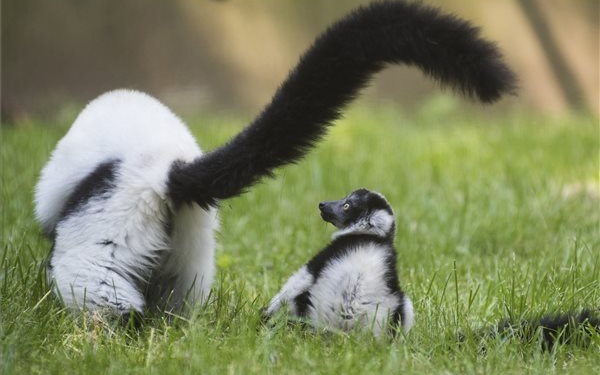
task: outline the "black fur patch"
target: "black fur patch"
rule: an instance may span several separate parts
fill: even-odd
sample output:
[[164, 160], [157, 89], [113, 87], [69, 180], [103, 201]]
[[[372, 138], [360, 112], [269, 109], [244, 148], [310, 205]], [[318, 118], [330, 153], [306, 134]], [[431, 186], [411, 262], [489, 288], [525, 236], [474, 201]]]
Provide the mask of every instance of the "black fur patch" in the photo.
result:
[[60, 217], [61, 221], [76, 212], [80, 210], [93, 198], [100, 198], [105, 196], [115, 187], [114, 183], [120, 162], [119, 160], [110, 160], [100, 164], [78, 184], [66, 202], [64, 209]]
[[117, 245], [111, 240], [106, 239], [101, 241], [100, 241], [96, 244], [104, 246], [109, 246], [113, 247]]
[[146, 285], [142, 287], [144, 297], [149, 306], [156, 306], [159, 310], [167, 307], [172, 296], [173, 290], [177, 276], [176, 274], [165, 274], [155, 271], [150, 276]]
[[312, 305], [310, 292], [308, 291], [307, 291], [299, 295], [294, 299], [294, 303], [295, 305], [297, 310], [297, 314], [299, 317], [303, 317], [307, 316], [308, 312], [308, 308]]
[[[396, 335], [399, 330], [399, 329], [406, 319], [404, 311], [405, 311], [404, 300], [401, 300], [401, 301], [400, 305], [396, 308], [392, 314], [390, 321], [390, 332], [392, 336]], [[401, 298], [403, 296], [403, 292], [402, 294]]]
[[142, 326], [144, 322], [144, 315], [140, 312], [133, 310], [122, 314], [121, 314], [119, 318], [119, 322], [122, 326], [135, 331], [139, 330]]

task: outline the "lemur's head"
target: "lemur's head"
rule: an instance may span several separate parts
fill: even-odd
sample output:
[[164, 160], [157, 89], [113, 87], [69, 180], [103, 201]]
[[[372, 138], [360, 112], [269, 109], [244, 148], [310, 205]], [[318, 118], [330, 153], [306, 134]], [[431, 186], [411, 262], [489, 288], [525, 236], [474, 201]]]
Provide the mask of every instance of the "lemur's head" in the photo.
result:
[[382, 237], [393, 237], [395, 229], [394, 215], [391, 207], [383, 195], [366, 189], [359, 189], [340, 200], [323, 202], [319, 203], [319, 207], [323, 220], [332, 224], [340, 230], [333, 236], [336, 237], [347, 234], [373, 234]]

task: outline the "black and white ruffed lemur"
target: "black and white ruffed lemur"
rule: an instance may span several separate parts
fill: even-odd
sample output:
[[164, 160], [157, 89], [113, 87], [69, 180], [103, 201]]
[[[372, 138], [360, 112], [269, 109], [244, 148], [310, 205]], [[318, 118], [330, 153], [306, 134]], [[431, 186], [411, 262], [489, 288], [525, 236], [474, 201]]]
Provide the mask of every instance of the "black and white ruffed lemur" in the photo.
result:
[[147, 307], [176, 311], [204, 300], [210, 289], [214, 274], [214, 252], [218, 202], [239, 195], [281, 166], [299, 161], [326, 133], [328, 128], [373, 76], [389, 64], [413, 65], [442, 85], [488, 104], [515, 90], [517, 78], [505, 63], [497, 47], [480, 36], [478, 29], [462, 19], [421, 3], [398, 1], [384, 1], [360, 7], [329, 27], [304, 54], [268, 104], [255, 120], [223, 146], [203, 154], [185, 124], [159, 101], [143, 93], [125, 90], [107, 92], [88, 104], [56, 147], [41, 174], [35, 193], [36, 215], [44, 231], [53, 241], [48, 268], [53, 287], [65, 305], [73, 310], [107, 311], [116, 315], [142, 314]]
[[315, 327], [345, 331], [357, 329], [370, 330], [378, 337], [387, 332], [394, 332], [400, 325], [406, 334], [413, 325], [414, 315], [412, 302], [400, 287], [398, 275], [396, 268], [397, 252], [394, 246], [395, 232], [395, 218], [391, 207], [383, 195], [366, 189], [359, 189], [340, 200], [319, 203], [322, 219], [332, 224], [338, 229], [333, 235], [332, 241], [290, 277], [279, 292], [271, 301], [266, 311], [266, 317], [272, 316], [283, 308], [292, 316], [299, 318]]

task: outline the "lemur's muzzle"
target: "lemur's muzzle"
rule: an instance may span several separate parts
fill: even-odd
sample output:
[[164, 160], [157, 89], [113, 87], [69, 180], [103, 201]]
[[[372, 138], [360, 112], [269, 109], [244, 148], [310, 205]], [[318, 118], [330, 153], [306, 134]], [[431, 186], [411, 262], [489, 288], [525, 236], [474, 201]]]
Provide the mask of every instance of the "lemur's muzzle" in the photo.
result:
[[338, 226], [340, 222], [340, 215], [342, 211], [340, 201], [329, 201], [327, 202], [323, 202], [319, 203], [319, 209], [321, 213], [321, 216], [323, 220], [332, 224]]

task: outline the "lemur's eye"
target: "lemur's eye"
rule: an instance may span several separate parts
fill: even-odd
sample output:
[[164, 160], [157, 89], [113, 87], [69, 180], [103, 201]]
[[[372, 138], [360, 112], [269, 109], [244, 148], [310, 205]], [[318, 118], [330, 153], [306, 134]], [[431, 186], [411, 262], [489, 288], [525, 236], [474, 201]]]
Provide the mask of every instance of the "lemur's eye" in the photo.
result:
[[350, 208], [350, 204], [349, 203], [345, 203], [342, 208], [343, 208], [344, 211], [346, 211]]

